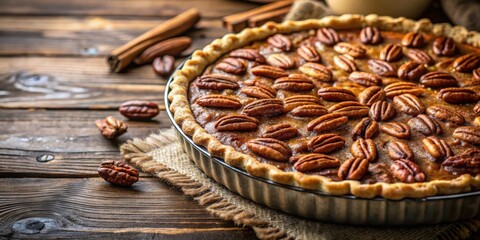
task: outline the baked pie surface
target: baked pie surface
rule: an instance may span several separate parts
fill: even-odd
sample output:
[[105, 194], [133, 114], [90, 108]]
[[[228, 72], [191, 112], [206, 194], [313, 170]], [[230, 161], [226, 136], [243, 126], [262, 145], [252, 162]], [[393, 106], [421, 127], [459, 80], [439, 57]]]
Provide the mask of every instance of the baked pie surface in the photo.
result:
[[175, 120], [196, 144], [206, 147], [209, 152], [233, 166], [244, 169], [250, 174], [283, 183], [322, 191], [335, 195], [351, 194], [367, 198], [378, 196], [393, 199], [449, 194], [477, 190], [480, 185], [480, 93], [480, 38], [478, 34], [447, 25], [434, 25], [425, 20], [415, 21], [374, 16], [342, 15], [344, 16], [279, 24], [267, 24], [260, 28], [248, 29], [236, 35], [229, 34], [195, 53], [174, 76], [169, 97]]

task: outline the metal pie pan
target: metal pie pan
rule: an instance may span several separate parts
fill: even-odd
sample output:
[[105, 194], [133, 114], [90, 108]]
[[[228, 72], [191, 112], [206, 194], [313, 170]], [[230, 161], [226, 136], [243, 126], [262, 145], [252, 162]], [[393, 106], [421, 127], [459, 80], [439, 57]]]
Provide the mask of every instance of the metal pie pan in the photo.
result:
[[[186, 135], [174, 120], [173, 115], [170, 111], [170, 104], [168, 97], [172, 76], [166, 85], [165, 98], [166, 112], [178, 135], [182, 147], [191, 159], [205, 174], [230, 190], [256, 202], [281, 211], [306, 218], [336, 223], [356, 225], [389, 226], [445, 223], [469, 219], [480, 216], [480, 191], [449, 195], [413, 199], [391, 200], [383, 198], [363, 199], [351, 195], [337, 196], [330, 195], [320, 191], [310, 190], [278, 183], [251, 175], [245, 171], [228, 165], [221, 159], [211, 156], [205, 148], [194, 143], [190, 136]], [[177, 69], [182, 68], [182, 64]]]

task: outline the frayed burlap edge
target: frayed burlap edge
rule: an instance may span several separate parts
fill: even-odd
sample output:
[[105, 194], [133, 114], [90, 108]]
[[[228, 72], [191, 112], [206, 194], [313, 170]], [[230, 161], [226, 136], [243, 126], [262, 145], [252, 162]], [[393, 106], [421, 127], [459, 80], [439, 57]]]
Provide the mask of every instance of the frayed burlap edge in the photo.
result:
[[143, 140], [137, 138], [129, 141], [120, 147], [121, 152], [125, 159], [137, 167], [142, 171], [157, 177], [162, 181], [181, 190], [186, 195], [191, 197], [201, 205], [204, 206], [209, 213], [222, 219], [232, 221], [237, 225], [252, 228], [259, 239], [293, 239], [283, 230], [270, 225], [266, 220], [260, 219], [253, 213], [241, 209], [234, 204], [229, 202], [219, 195], [215, 193], [207, 187], [187, 176], [169, 168], [163, 164], [156, 162], [148, 153], [158, 148], [178, 140], [173, 128], [156, 134], [152, 134]]

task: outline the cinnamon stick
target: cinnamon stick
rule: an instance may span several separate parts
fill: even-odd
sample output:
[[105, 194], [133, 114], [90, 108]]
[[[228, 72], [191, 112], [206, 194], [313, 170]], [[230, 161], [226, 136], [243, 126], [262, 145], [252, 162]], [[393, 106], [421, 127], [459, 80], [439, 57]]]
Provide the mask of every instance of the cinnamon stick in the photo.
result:
[[284, 17], [287, 15], [291, 8], [292, 7], [285, 7], [287, 8], [282, 8], [277, 10], [271, 11], [261, 14], [250, 17], [248, 20], [249, 27], [257, 27], [262, 25], [267, 22], [271, 21], [276, 22], [282, 22]]
[[197, 8], [192, 8], [152, 29], [131, 41], [112, 51], [110, 55], [106, 58], [112, 72], [119, 72], [126, 68], [135, 58], [138, 55], [144, 50], [150, 46], [160, 41], [176, 36], [185, 32], [194, 26], [200, 19], [200, 14]]
[[248, 27], [248, 20], [252, 17], [261, 14], [291, 6], [294, 1], [292, 0], [284, 0], [280, 1], [277, 1], [270, 4], [267, 4], [257, 8], [244, 12], [227, 16], [223, 18], [223, 24], [225, 28], [232, 32], [238, 32], [247, 27]]

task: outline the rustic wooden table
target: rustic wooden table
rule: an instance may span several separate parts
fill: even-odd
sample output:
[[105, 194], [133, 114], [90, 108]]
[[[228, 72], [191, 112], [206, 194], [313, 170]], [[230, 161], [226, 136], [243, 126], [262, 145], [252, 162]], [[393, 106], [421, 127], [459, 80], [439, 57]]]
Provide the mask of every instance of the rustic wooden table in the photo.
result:
[[[191, 49], [201, 48], [212, 40], [225, 34], [220, 21], [222, 16], [254, 8], [256, 4], [227, 0], [193, 0], [171, 1], [165, 0], [125, 1], [111, 0], [1, 0], [0, 8], [0, 239], [20, 238], [35, 239], [57, 238], [122, 239], [168, 238], [185, 239], [255, 239], [253, 231], [209, 215], [204, 209], [178, 191], [145, 174], [141, 174], [141, 180], [131, 188], [114, 187], [98, 177], [97, 169], [101, 161], [107, 159], [121, 159], [117, 145], [133, 137], [143, 138], [161, 128], [170, 127], [164, 111], [151, 122], [129, 122], [129, 132], [113, 143], [102, 137], [93, 121], [111, 115], [123, 119], [116, 110], [121, 103], [127, 100], [142, 99], [157, 101], [162, 106], [166, 79], [155, 76], [149, 66], [133, 69], [124, 74], [110, 74], [104, 58], [110, 51], [190, 7], [198, 7], [203, 17], [195, 30], [188, 33], [195, 40]], [[43, 162], [50, 157], [54, 157], [53, 161]]]

